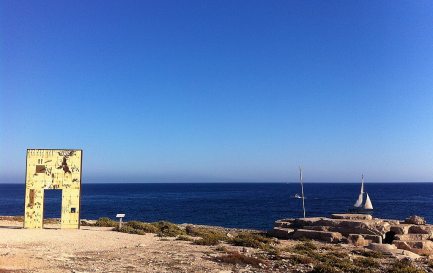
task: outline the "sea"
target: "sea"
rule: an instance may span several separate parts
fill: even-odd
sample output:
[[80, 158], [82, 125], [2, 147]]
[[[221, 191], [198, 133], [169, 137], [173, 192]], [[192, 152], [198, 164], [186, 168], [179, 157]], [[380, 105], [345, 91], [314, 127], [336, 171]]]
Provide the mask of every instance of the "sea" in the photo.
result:
[[[126, 213], [125, 220], [137, 220], [149, 222], [165, 220], [177, 223], [185, 223], [265, 230], [272, 228], [274, 220], [302, 216], [302, 199], [293, 198], [295, 194], [300, 194], [301, 190], [299, 183], [129, 183], [89, 184], [83, 183], [81, 195], [81, 219], [97, 219], [101, 217], [108, 217], [114, 219], [117, 213]], [[433, 183], [367, 183], [364, 188], [371, 198], [374, 209], [374, 216], [391, 219], [403, 219], [411, 215], [420, 215], [426, 218], [427, 222], [433, 223]], [[304, 183], [306, 217], [329, 216], [333, 213], [342, 213], [353, 207], [360, 191], [360, 183]], [[0, 215], [24, 215], [24, 198], [25, 188], [24, 184], [0, 184]], [[61, 208], [61, 190], [45, 190], [44, 218], [60, 218]]]

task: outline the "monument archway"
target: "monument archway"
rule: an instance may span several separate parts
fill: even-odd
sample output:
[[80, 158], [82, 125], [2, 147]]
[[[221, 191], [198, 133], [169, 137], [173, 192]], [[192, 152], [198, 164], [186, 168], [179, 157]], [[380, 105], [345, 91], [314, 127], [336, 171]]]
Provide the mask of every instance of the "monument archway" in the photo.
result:
[[61, 221], [61, 228], [68, 228], [77, 229], [80, 225], [80, 202], [81, 180], [82, 150], [48, 149], [27, 149], [26, 174], [25, 208], [24, 223], [24, 228], [43, 228], [44, 202], [44, 194], [45, 190], [52, 189], [62, 190]]

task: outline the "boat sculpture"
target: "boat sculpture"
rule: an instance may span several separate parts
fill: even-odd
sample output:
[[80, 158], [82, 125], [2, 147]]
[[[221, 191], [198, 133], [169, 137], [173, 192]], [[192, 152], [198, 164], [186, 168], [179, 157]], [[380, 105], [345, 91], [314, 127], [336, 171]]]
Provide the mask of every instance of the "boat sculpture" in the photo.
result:
[[[372, 214], [373, 210], [373, 206], [370, 198], [367, 192], [364, 192], [364, 175], [362, 175], [361, 185], [361, 189], [357, 200], [354, 205], [354, 208], [350, 209], [349, 212], [354, 213], [368, 214]], [[364, 193], [366, 196], [365, 202], [363, 205]]]

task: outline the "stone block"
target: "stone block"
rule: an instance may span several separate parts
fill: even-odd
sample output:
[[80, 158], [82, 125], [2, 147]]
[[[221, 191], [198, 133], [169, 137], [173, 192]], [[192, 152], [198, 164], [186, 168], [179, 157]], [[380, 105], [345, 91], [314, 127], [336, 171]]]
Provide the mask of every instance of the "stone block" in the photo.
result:
[[405, 223], [409, 224], [420, 225], [424, 225], [426, 224], [426, 220], [424, 219], [425, 218], [420, 216], [414, 215], [413, 216], [409, 216], [411, 217], [405, 219]]
[[362, 235], [358, 234], [349, 234], [349, 236], [347, 236], [348, 243], [351, 244], [355, 246], [366, 246], [368, 245], [368, 241], [364, 239], [364, 237]]
[[408, 224], [399, 224], [397, 225], [393, 225], [390, 227], [390, 231], [392, 231], [396, 234], [408, 234], [409, 232], [409, 228], [414, 225]]
[[430, 236], [429, 234], [399, 234], [395, 235], [395, 240], [406, 241], [417, 241], [428, 240]]
[[288, 228], [274, 227], [272, 230], [268, 231], [268, 234], [271, 236], [281, 239], [291, 239], [292, 236], [290, 235], [295, 231], [292, 229]]
[[293, 239], [297, 239], [304, 238], [316, 240], [331, 243], [337, 243], [341, 241], [343, 237], [341, 233], [335, 232], [317, 231], [313, 230], [297, 229], [293, 234]]
[[433, 242], [428, 240], [422, 241], [403, 241], [395, 240], [393, 243], [397, 248], [407, 250], [415, 253], [421, 255], [428, 255], [433, 254]]
[[392, 253], [394, 249], [395, 251], [397, 248], [395, 245], [385, 244], [371, 243], [366, 247], [369, 249], [383, 253]]
[[336, 219], [356, 220], [371, 220], [374, 218], [370, 215], [366, 214], [352, 214], [346, 213], [348, 214], [333, 214], [332, 213], [331, 218]]
[[414, 234], [427, 234], [429, 235], [429, 239], [433, 238], [433, 226], [429, 225], [412, 225], [409, 229], [409, 233]]

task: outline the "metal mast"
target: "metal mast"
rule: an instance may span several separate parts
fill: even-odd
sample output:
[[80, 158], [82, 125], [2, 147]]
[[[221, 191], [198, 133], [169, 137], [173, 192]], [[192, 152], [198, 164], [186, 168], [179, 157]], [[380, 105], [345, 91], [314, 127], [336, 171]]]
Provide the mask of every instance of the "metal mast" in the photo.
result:
[[300, 179], [301, 187], [302, 199], [303, 215], [304, 219], [306, 216], [305, 205], [304, 198], [305, 200], [304, 196], [303, 181], [302, 168], [301, 166], [299, 167], [300, 173]]

